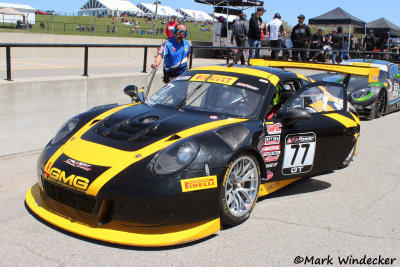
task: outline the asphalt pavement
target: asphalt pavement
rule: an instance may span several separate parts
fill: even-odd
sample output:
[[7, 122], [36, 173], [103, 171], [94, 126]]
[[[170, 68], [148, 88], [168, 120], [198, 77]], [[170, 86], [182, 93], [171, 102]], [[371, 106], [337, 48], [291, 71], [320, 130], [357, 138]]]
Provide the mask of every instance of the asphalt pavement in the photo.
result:
[[400, 152], [399, 123], [400, 111], [372, 121], [362, 121], [358, 153], [349, 167], [305, 180], [301, 180], [266, 197], [259, 200], [249, 219], [241, 225], [223, 230], [208, 238], [184, 245], [165, 248], [141, 248], [112, 245], [78, 237], [48, 226], [31, 215], [24, 206], [25, 191], [36, 182], [36, 162], [39, 150], [0, 158], [0, 266], [204, 266], [297, 266], [311, 266], [312, 264], [322, 266], [363, 266], [355, 264], [340, 264], [340, 260], [371, 260], [371, 267], [379, 263], [392, 262], [392, 266], [400, 266], [400, 176], [397, 164]]

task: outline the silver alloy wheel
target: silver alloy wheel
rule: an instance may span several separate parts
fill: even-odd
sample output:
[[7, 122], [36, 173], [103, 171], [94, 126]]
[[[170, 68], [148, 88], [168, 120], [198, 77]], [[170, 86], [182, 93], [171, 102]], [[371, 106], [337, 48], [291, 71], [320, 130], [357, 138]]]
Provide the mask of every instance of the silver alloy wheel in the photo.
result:
[[257, 166], [253, 159], [247, 156], [243, 156], [236, 159], [231, 167], [227, 176], [225, 190], [225, 199], [229, 210], [232, 215], [236, 217], [240, 217], [246, 214], [252, 207], [257, 197], [258, 192], [259, 174]]

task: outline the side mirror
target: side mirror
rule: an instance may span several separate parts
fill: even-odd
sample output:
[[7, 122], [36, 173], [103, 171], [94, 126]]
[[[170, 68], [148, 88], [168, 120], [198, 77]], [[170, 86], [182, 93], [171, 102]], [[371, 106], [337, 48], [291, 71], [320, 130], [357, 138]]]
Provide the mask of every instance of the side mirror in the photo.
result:
[[143, 103], [145, 99], [144, 98], [144, 89], [137, 89], [139, 88], [135, 85], [129, 85], [124, 88], [124, 93], [131, 97], [132, 102], [141, 102]]
[[286, 111], [283, 115], [283, 123], [286, 125], [290, 125], [296, 122], [303, 121], [310, 121], [312, 117], [311, 118], [311, 113], [307, 110], [303, 108], [294, 108]]

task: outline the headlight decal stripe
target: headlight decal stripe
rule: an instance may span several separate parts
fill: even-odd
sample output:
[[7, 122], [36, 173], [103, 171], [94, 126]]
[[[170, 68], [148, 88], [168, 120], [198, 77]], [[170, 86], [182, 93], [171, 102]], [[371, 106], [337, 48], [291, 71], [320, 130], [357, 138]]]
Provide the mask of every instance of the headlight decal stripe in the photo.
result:
[[[81, 137], [88, 129], [93, 126], [92, 123], [96, 120], [101, 120], [114, 113], [129, 106], [136, 105], [136, 103], [134, 104], [130, 104], [122, 106], [117, 107], [107, 111], [94, 118], [91, 120], [74, 134], [67, 142], [66, 144], [70, 143], [72, 139], [73, 140], [75, 141], [76, 139]], [[54, 163], [64, 152], [63, 152], [65, 145], [65, 144], [59, 148], [50, 158], [46, 163], [47, 167], [46, 170], [50, 170]]]

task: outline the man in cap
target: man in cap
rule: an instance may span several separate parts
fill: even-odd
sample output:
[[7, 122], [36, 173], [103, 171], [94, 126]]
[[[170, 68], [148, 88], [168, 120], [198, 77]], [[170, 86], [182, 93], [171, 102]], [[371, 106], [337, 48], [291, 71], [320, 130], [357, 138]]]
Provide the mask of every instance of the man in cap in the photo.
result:
[[188, 69], [188, 62], [190, 54], [190, 47], [189, 43], [185, 38], [187, 34], [187, 29], [186, 25], [182, 24], [175, 25], [174, 35], [165, 42], [158, 50], [157, 55], [154, 62], [151, 66], [153, 69], [158, 68], [161, 63], [162, 59], [164, 59], [164, 74], [163, 81], [167, 83], [173, 78], [177, 77]]
[[167, 38], [168, 39], [172, 37], [173, 33], [173, 31], [175, 27], [178, 23], [176, 20], [177, 20], [177, 18], [174, 14], [172, 17], [171, 15], [171, 21], [169, 21], [166, 27], [165, 34]]
[[[283, 23], [281, 20], [281, 15], [278, 13], [276, 13], [273, 19], [269, 24], [267, 28], [267, 34], [269, 34], [270, 38], [270, 44], [271, 48], [281, 48], [283, 45], [281, 38], [283, 36], [285, 44], [287, 40], [286, 31]], [[280, 50], [278, 49], [276, 50], [272, 50], [271, 54], [271, 58], [275, 60], [278, 60]]]
[[252, 14], [249, 23], [248, 39], [249, 47], [257, 48], [255, 49], [250, 49], [249, 54], [249, 60], [256, 57], [256, 58], [260, 58], [260, 54], [261, 40], [261, 32], [265, 29], [265, 25], [262, 20], [262, 16], [265, 12], [266, 10], [262, 7], [258, 7], [257, 12]]
[[245, 60], [243, 52], [243, 49], [240, 49], [240, 47], [245, 47], [245, 43], [247, 38], [248, 30], [248, 25], [246, 21], [246, 14], [242, 14], [238, 16], [240, 20], [235, 22], [232, 29], [231, 41], [232, 45], [234, 39], [238, 48], [238, 52], [235, 55], [234, 60], [234, 64], [237, 64], [240, 58], [240, 60], [242, 65], [245, 65]]
[[310, 42], [312, 35], [311, 31], [309, 27], [309, 26], [304, 23], [305, 19], [305, 16], [301, 14], [297, 17], [298, 19], [298, 23], [292, 30], [291, 36], [291, 40], [293, 44], [293, 48], [295, 48], [292, 53], [293, 59], [294, 61], [298, 61], [298, 53], [300, 52], [301, 60], [306, 62], [307, 58], [307, 53], [306, 51], [299, 51], [295, 49], [305, 49], [309, 48]]

